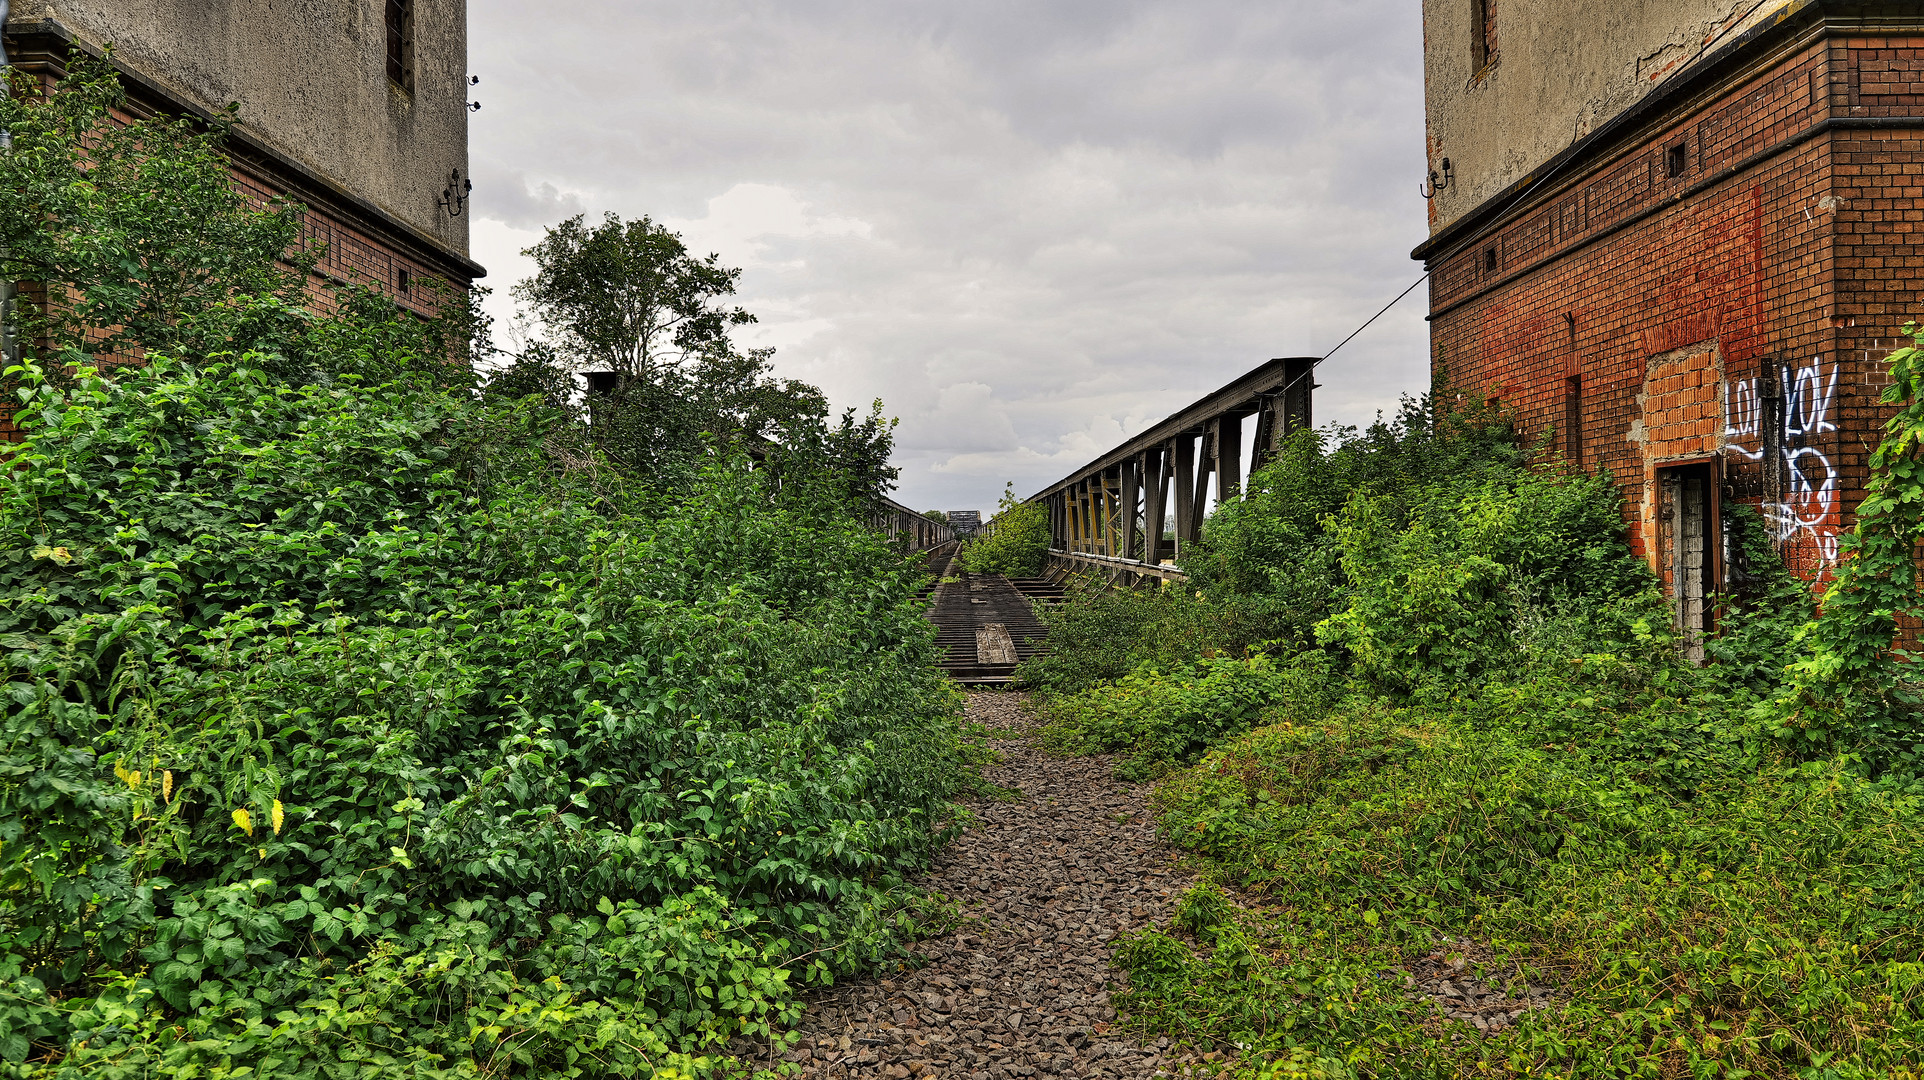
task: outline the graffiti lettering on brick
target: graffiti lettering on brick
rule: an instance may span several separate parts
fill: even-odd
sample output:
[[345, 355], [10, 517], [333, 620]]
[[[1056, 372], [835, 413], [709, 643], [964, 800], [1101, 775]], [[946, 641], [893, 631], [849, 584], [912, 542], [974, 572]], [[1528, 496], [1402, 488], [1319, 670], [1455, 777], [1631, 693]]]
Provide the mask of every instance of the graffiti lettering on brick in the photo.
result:
[[[1841, 522], [1838, 504], [1838, 475], [1819, 443], [1821, 434], [1837, 430], [1831, 419], [1838, 379], [1837, 364], [1814, 359], [1804, 366], [1782, 365], [1778, 373], [1784, 396], [1784, 436], [1781, 448], [1783, 491], [1768, 493], [1761, 510], [1775, 540], [1790, 546], [1807, 548], [1827, 566], [1835, 564]], [[1726, 450], [1761, 464], [1764, 450], [1761, 427], [1764, 412], [1756, 379], [1731, 380], [1726, 387]]]

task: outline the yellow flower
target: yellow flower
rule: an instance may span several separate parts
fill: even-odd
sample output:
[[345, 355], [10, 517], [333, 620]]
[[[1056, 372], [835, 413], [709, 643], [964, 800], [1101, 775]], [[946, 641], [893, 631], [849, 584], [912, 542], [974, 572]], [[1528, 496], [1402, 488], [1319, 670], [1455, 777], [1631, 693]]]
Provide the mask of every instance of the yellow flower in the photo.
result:
[[253, 828], [250, 815], [246, 809], [237, 809], [232, 812], [232, 818], [235, 824], [251, 837], [253, 833]]
[[171, 769], [163, 772], [162, 786], [163, 798], [171, 803], [171, 792], [173, 784]]
[[141, 779], [141, 772], [136, 770], [129, 773], [126, 778], [129, 788], [133, 789], [139, 786]]
[[282, 830], [284, 819], [282, 803], [277, 799], [272, 802], [271, 813], [271, 824], [273, 833], [278, 836]]

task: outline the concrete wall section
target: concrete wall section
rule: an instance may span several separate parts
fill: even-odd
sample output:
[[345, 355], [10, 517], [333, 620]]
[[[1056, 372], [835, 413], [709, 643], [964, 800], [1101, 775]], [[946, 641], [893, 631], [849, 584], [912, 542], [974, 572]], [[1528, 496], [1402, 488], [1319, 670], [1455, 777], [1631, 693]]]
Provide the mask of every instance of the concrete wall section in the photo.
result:
[[[1443, 159], [1449, 158], [1454, 178], [1429, 204], [1432, 233], [1451, 224], [1650, 94], [1669, 76], [1749, 28], [1765, 24], [1805, 0], [1617, 0], [1611, 3], [1573, 3], [1568, 0], [1424, 0], [1426, 103], [1429, 169], [1441, 171]], [[1493, 52], [1481, 47], [1484, 18], [1491, 20]]]
[[451, 216], [435, 205], [454, 168], [467, 175], [466, 42], [465, 0], [413, 0], [412, 91], [393, 85], [388, 77], [385, 0], [26, 0], [13, 5], [8, 26], [52, 21], [78, 40], [96, 46], [111, 44], [117, 61], [135, 75], [190, 106], [211, 111], [236, 102], [246, 136], [371, 204], [458, 255], [468, 252], [468, 216]]

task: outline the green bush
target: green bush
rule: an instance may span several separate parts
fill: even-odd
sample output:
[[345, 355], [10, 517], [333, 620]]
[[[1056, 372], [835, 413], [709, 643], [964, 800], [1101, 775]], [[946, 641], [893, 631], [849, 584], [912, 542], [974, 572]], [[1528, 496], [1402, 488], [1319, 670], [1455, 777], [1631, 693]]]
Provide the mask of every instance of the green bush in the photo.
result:
[[1358, 673], [1389, 690], [1408, 691], [1430, 686], [1452, 687], [1530, 663], [1622, 648], [1665, 618], [1652, 573], [1622, 544], [1619, 496], [1609, 480], [1543, 471], [1520, 471], [1499, 479], [1441, 484], [1396, 498], [1356, 492], [1330, 529], [1341, 551], [1349, 604], [1317, 626], [1319, 640], [1348, 654]]
[[1275, 710], [1312, 712], [1328, 705], [1327, 661], [1312, 652], [1282, 667], [1261, 654], [1247, 659], [1205, 658], [1168, 675], [1145, 667], [1114, 682], [1073, 694], [1050, 696], [1041, 708], [1043, 745], [1069, 753], [1122, 752], [1118, 773], [1129, 780], [1161, 775], [1224, 738], [1250, 729]]
[[1051, 650], [1025, 663], [1018, 673], [1030, 686], [1052, 692], [1073, 692], [1126, 674], [1144, 664], [1172, 670], [1200, 656], [1291, 652], [1316, 644], [1317, 627], [1346, 608], [1352, 586], [1338, 527], [1352, 494], [1367, 501], [1384, 529], [1397, 530], [1413, 515], [1440, 510], [1434, 504], [1487, 484], [1501, 487], [1528, 476], [1527, 456], [1514, 445], [1506, 416], [1487, 409], [1440, 414], [1429, 397], [1406, 400], [1398, 416], [1360, 431], [1347, 427], [1300, 431], [1285, 441], [1274, 460], [1251, 475], [1240, 498], [1217, 508], [1179, 560], [1187, 585], [1134, 595], [1095, 584], [1072, 591], [1071, 602], [1044, 612]]
[[[496, 1052], [470, 1031], [488, 1011], [539, 999], [554, 1030], [515, 1049], [537, 1068], [620, 1071], [586, 1050], [607, 1022], [659, 1062], [792, 1017], [799, 989], [876, 961], [888, 947], [901, 873], [933, 849], [962, 770], [955, 700], [931, 666], [931, 633], [916, 609], [917, 574], [798, 461], [772, 486], [769, 470], [717, 460], [691, 500], [673, 503], [554, 450], [552, 431], [516, 403], [489, 404], [414, 383], [279, 385], [248, 360], [194, 366], [156, 357], [143, 370], [59, 387], [23, 369], [26, 437], [0, 511], [0, 644], [10, 665], [0, 788], [0, 971], [27, 1012], [0, 1026], [0, 1056], [98, 1068], [241, 1064], [290, 1075], [397, 1041], [456, 1066]], [[316, 1043], [247, 1034], [266, 1015], [326, 1028], [349, 1000], [375, 1025]], [[113, 1036], [87, 1033], [111, 1003]], [[419, 966], [446, 962], [452, 973], [423, 982]], [[167, 1034], [191, 1016], [193, 1039]]]
[[1016, 675], [1028, 686], [1052, 693], [1074, 693], [1119, 678], [1145, 666], [1166, 670], [1185, 667], [1199, 657], [1218, 655], [1240, 636], [1233, 609], [1205, 601], [1179, 584], [1137, 589], [1115, 588], [1097, 578], [1077, 576], [1066, 582], [1065, 602], [1037, 608], [1047, 631], [1048, 649], [1023, 662]]
[[997, 514], [992, 520], [992, 530], [986, 535], [966, 542], [959, 553], [962, 566], [969, 573], [998, 574], [1013, 578], [1036, 577], [1043, 572], [1052, 539], [1047, 509], [1043, 504], [1017, 501], [1010, 484], [1002, 496]]
[[[523, 361], [483, 381], [461, 360], [486, 342], [465, 301], [426, 321], [371, 291], [342, 288], [326, 316], [306, 310], [297, 249], [298, 207], [253, 208], [234, 188], [215, 130], [165, 119], [112, 122], [116, 76], [83, 57], [56, 91], [0, 97], [15, 153], [0, 156], [0, 259], [13, 275], [47, 283], [57, 302], [30, 313], [23, 362], [0, 374], [24, 432], [0, 495], [0, 649], [8, 675], [0, 722], [0, 1074], [24, 1077], [633, 1075], [744, 1071], [720, 1056], [731, 1035], [780, 1033], [807, 988], [880, 963], [935, 905], [902, 883], [942, 840], [974, 752], [960, 742], [958, 700], [934, 669], [917, 568], [861, 522], [888, 444], [880, 420], [796, 418], [755, 461], [700, 439], [674, 448], [695, 477], [618, 468], [549, 366]], [[103, 379], [94, 362], [112, 350], [144, 361]]]
[[[1891, 615], [1908, 604], [1909, 576], [1849, 594], [1896, 599], [1883, 614], [1840, 607], [1855, 624], [1812, 630], [1809, 586], [1784, 571], [1754, 515], [1734, 512], [1726, 542], [1734, 577], [1702, 669], [1682, 661], [1654, 577], [1623, 543], [1620, 500], [1612, 484], [1490, 447], [1491, 428], [1430, 420], [1325, 444], [1300, 435], [1243, 502], [1222, 508], [1185, 561], [1189, 589], [1072, 597], [1050, 620], [1069, 631], [1041, 674], [1052, 743], [1066, 752], [1123, 751], [1125, 775], [1148, 775], [1203, 755], [1156, 792], [1163, 835], [1196, 855], [1205, 880], [1178, 903], [1173, 924], [1125, 939], [1117, 953], [1131, 980], [1122, 1002], [1140, 1026], [1227, 1053], [1238, 1076], [1914, 1077], [1924, 1052], [1918, 880], [1924, 813], [1903, 748], [1918, 721], [1890, 644]], [[1404, 980], [1413, 959], [1456, 956], [1489, 981], [1553, 985], [1567, 999], [1488, 1035], [1446, 1022]], [[1791, 665], [1810, 641], [1846, 661]], [[1874, 557], [1912, 549], [1899, 521]], [[1266, 630], [1262, 656], [1220, 660]], [[1434, 449], [1445, 470], [1404, 451]], [[1842, 701], [1875, 707], [1846, 719]]]

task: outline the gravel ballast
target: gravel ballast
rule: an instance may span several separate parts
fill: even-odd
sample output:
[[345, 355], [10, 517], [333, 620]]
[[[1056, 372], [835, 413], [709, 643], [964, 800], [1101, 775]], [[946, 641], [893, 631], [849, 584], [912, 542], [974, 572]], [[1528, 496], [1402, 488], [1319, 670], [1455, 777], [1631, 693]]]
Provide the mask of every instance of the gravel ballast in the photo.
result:
[[1144, 1045], [1112, 1031], [1117, 1015], [1108, 998], [1119, 977], [1109, 965], [1116, 936], [1163, 921], [1190, 879], [1175, 867], [1171, 852], [1158, 844], [1144, 786], [1115, 780], [1110, 757], [1055, 758], [1030, 745], [1022, 694], [986, 690], [969, 695], [968, 719], [994, 729], [1003, 763], [986, 770], [989, 781], [1021, 793], [1008, 801], [976, 798], [968, 805], [979, 820], [945, 849], [921, 884], [959, 904], [964, 921], [949, 933], [917, 943], [927, 965], [880, 979], [843, 985], [812, 995], [789, 1058], [809, 1077], [949, 1077], [988, 1080], [1034, 1076], [1149, 1077], [1181, 1071], [1165, 1039]]

